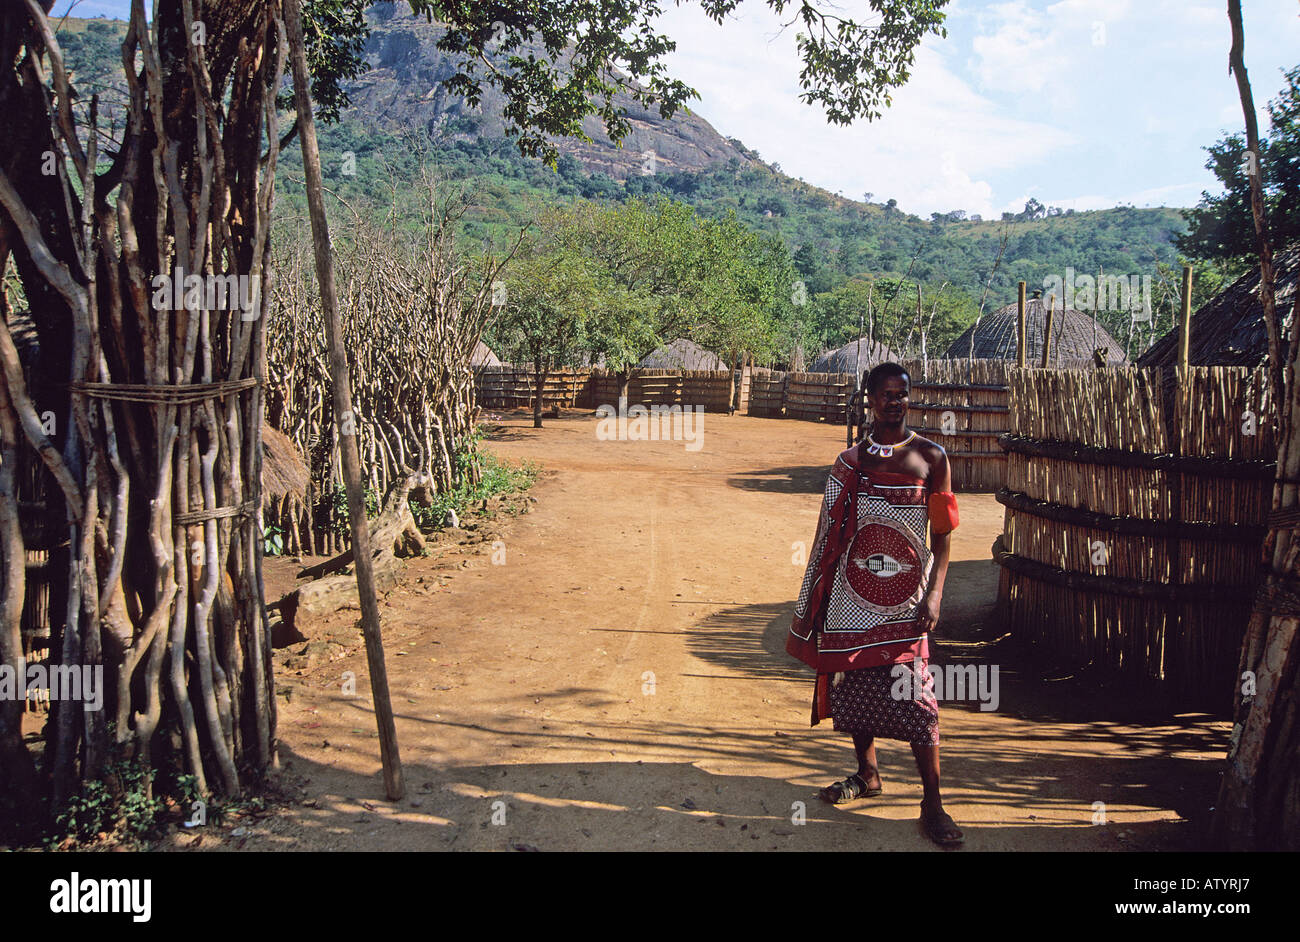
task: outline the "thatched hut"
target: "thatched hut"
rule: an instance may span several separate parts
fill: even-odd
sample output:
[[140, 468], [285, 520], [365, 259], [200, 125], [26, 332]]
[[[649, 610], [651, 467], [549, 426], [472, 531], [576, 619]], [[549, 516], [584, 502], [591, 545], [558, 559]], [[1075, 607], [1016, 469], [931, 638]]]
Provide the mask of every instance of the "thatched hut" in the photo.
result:
[[490, 366], [499, 366], [503, 363], [490, 348], [481, 340], [476, 345], [472, 353], [470, 362], [471, 367]]
[[721, 358], [688, 339], [680, 338], [662, 346], [642, 359], [637, 366], [642, 368], [659, 369], [671, 369], [697, 371], [726, 371], [728, 367]]
[[845, 373], [860, 374], [874, 365], [895, 359], [893, 353], [882, 344], [868, 337], [863, 337], [858, 340], [852, 340], [838, 348], [824, 352], [812, 364], [810, 372], [817, 373]]
[[[1258, 266], [1213, 298], [1192, 315], [1190, 327], [1189, 366], [1227, 365], [1257, 367], [1267, 363], [1268, 343], [1259, 294], [1260, 274]], [[1289, 334], [1290, 316], [1300, 282], [1300, 242], [1278, 253], [1274, 260], [1276, 309], [1284, 324], [1283, 337]], [[1178, 355], [1178, 331], [1176, 327], [1156, 342], [1138, 359], [1137, 365], [1142, 368], [1174, 365]]]
[[311, 552], [312, 540], [310, 505], [310, 472], [293, 440], [283, 433], [264, 423], [262, 427], [263, 460], [262, 464], [263, 520], [268, 529], [273, 526], [279, 530], [279, 551], [288, 554]]
[[[1103, 350], [1107, 365], [1123, 365], [1128, 362], [1123, 348], [1092, 316], [1075, 309], [1057, 309], [1053, 315], [1050, 359], [1053, 366], [1092, 360], [1096, 350]], [[1016, 360], [1018, 353], [1018, 305], [1014, 302], [985, 315], [951, 344], [942, 357], [957, 360], [966, 358]], [[1038, 366], [1041, 362], [1047, 315], [1047, 303], [1039, 298], [1026, 301], [1027, 365]]]
[[304, 498], [306, 494], [310, 478], [308, 469], [292, 440], [285, 434], [267, 425], [262, 426], [263, 448], [262, 481], [264, 497], [268, 500], [276, 500], [288, 497]]

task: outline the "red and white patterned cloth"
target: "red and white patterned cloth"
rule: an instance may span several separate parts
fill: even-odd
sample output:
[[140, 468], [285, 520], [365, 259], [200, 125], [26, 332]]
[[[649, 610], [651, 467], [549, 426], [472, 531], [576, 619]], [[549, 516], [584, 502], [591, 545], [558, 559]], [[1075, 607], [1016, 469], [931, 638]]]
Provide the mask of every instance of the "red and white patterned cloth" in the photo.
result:
[[[813, 711], [813, 724], [830, 715], [829, 676], [833, 673], [879, 667], [888, 667], [929, 657], [927, 633], [917, 627], [916, 618], [929, 581], [933, 559], [926, 540], [931, 510], [926, 480], [911, 475], [861, 468], [857, 445], [839, 454], [826, 483], [816, 537], [807, 565], [787, 643], [787, 652], [817, 669], [819, 676]], [[955, 524], [955, 500], [949, 518], [945, 515], [945, 532]]]

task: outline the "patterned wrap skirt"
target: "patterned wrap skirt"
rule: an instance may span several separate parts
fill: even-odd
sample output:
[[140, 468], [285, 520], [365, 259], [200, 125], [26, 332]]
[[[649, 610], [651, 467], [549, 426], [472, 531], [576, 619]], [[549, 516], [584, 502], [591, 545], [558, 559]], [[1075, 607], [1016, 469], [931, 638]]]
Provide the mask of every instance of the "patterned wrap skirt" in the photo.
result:
[[[898, 665], [884, 665], [846, 671], [838, 684], [833, 682], [828, 693], [834, 730], [925, 745], [939, 744], [938, 707], [931, 685], [920, 681], [926, 676], [927, 660], [919, 661], [920, 677], [909, 679], [907, 683], [899, 684]], [[893, 695], [899, 690], [907, 695], [901, 697]], [[913, 665], [906, 665], [905, 669], [911, 672]]]

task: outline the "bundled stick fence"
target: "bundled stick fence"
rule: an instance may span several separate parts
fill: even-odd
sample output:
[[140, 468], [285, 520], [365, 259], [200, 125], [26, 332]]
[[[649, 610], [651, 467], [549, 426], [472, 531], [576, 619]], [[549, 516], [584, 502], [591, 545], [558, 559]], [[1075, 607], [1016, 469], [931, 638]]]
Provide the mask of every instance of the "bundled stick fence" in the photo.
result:
[[[0, 662], [15, 666], [29, 642], [21, 638], [28, 557], [23, 516], [41, 517], [49, 580], [37, 591], [54, 666], [103, 670], [102, 708], [52, 698], [39, 770], [24, 738], [17, 698], [0, 698], [0, 831], [28, 827], [44, 814], [57, 812], [120, 758], [168, 775], [148, 779], [160, 790], [184, 773], [199, 794], [237, 795], [272, 765], [276, 710], [261, 568], [262, 424], [265, 371], [263, 302], [270, 292], [268, 237], [279, 142], [275, 103], [286, 65], [282, 4], [272, 0], [224, 17], [206, 17], [206, 41], [196, 47], [184, 28], [200, 5], [169, 4], [168, 15], [147, 23], [142, 4], [134, 4], [121, 49], [128, 91], [120, 122], [104, 114], [77, 76], [40, 4], [0, 4], [0, 27], [12, 52], [0, 74], [5, 99], [22, 119], [23, 134], [10, 136], [0, 180], [0, 221], [40, 342], [42, 386], [30, 385], [7, 323], [0, 324], [0, 570]], [[19, 450], [40, 461], [44, 505], [21, 508], [14, 474]], [[112, 168], [98, 172], [101, 147]]]
[[359, 218], [335, 247], [339, 299], [356, 415], [335, 418], [318, 288], [304, 245], [288, 245], [279, 249], [279, 276], [275, 289], [275, 308], [268, 320], [267, 353], [268, 367], [267, 418], [305, 458], [310, 471], [302, 503], [312, 513], [296, 512], [283, 522], [287, 553], [314, 552], [332, 556], [348, 546], [342, 495], [341, 434], [356, 435], [365, 484], [377, 500], [416, 470], [430, 473], [434, 493], [444, 493], [479, 480], [479, 458], [472, 448], [472, 433], [476, 422], [475, 377], [468, 364], [490, 310], [490, 282], [505, 260], [489, 257], [473, 269], [455, 253], [453, 229], [458, 207], [434, 199], [430, 180], [430, 200], [422, 210], [419, 237], [403, 237]]
[[765, 369], [754, 369], [751, 374], [748, 405], [748, 414], [752, 416], [778, 418], [784, 416], [785, 382], [786, 373]]
[[843, 424], [850, 399], [856, 387], [854, 373], [815, 373], [791, 372], [786, 374], [784, 396], [785, 417], [808, 421], [822, 421], [834, 424]]
[[1135, 680], [1191, 706], [1218, 711], [1230, 708], [1240, 645], [1251, 608], [1274, 475], [1274, 411], [1263, 372], [1236, 367], [1193, 367], [1186, 369], [1010, 370], [1010, 431], [999, 440], [1007, 456], [1007, 483], [996, 496], [1006, 506], [1004, 532], [994, 544], [994, 557], [1003, 568], [998, 601], [1010, 629], [1059, 662], [1075, 667], [1089, 666]]

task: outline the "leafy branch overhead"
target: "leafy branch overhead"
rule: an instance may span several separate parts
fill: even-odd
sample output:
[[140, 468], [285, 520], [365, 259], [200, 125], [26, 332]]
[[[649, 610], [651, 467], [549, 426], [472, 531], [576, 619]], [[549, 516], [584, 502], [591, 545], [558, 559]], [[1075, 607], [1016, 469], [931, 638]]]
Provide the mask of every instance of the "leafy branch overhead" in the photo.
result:
[[[464, 97], [472, 107], [481, 104], [485, 83], [505, 95], [504, 117], [522, 153], [554, 163], [558, 153], [552, 139], [563, 136], [591, 141], [582, 124], [589, 116], [598, 115], [610, 139], [620, 145], [632, 130], [625, 108], [615, 101], [620, 92], [668, 119], [698, 92], [669, 74], [662, 58], [676, 49], [675, 42], [655, 29], [655, 21], [668, 5], [660, 0], [531, 0], [409, 0], [411, 10], [447, 26], [437, 48], [457, 58], [457, 72], [443, 83], [448, 92]], [[929, 34], [947, 35], [942, 25], [947, 0], [870, 0], [873, 22], [863, 23], [837, 15], [830, 0], [764, 0], [786, 25], [802, 24], [796, 40], [803, 65], [800, 75], [803, 102], [822, 105], [829, 121], [844, 125], [857, 118], [876, 119], [890, 103], [890, 89], [908, 80], [916, 46]], [[307, 4], [308, 42], [323, 118], [333, 119], [348, 100], [339, 83], [365, 70], [360, 53], [365, 34], [361, 0], [313, 0]], [[704, 13], [720, 25], [741, 6], [743, 0], [698, 0]]]

